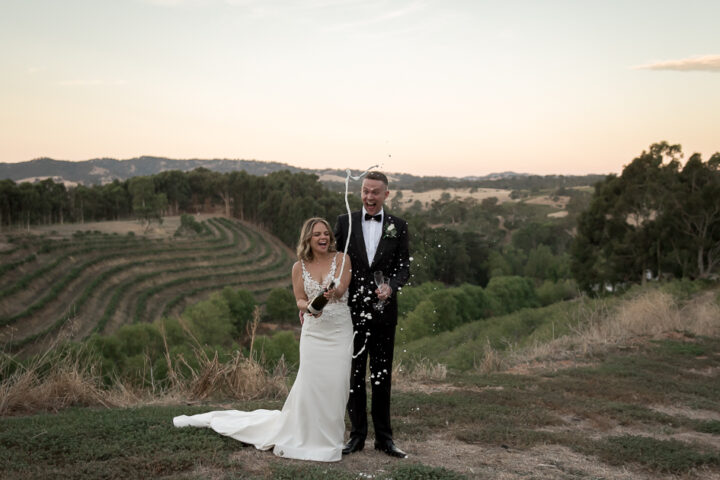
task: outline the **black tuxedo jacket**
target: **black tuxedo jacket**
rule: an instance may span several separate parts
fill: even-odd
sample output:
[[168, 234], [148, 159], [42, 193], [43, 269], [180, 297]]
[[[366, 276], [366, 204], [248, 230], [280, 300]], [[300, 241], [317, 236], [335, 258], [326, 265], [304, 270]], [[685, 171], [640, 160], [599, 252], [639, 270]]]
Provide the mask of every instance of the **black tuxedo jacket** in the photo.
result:
[[[400, 288], [406, 284], [410, 277], [409, 238], [407, 221], [384, 212], [381, 238], [371, 265], [368, 261], [361, 222], [362, 211], [352, 212], [352, 231], [347, 253], [352, 263], [352, 274], [349, 289], [349, 304], [354, 324], [359, 324], [379, 322], [397, 324], [397, 295]], [[377, 312], [372, 306], [378, 299], [374, 292], [377, 288], [374, 282], [373, 272], [381, 270], [384, 275], [390, 278], [390, 285], [393, 291], [382, 313]], [[336, 238], [338, 251], [344, 251], [348, 232], [348, 214], [338, 216], [334, 233]]]

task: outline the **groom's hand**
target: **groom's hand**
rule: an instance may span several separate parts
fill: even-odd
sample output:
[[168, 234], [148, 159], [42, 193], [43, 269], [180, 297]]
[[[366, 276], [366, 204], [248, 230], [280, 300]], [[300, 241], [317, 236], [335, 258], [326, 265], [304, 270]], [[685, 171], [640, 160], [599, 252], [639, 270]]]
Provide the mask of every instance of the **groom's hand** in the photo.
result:
[[384, 284], [379, 287], [379, 288], [375, 290], [375, 292], [380, 300], [384, 301], [388, 299], [392, 294], [393, 292], [392, 288], [388, 285]]

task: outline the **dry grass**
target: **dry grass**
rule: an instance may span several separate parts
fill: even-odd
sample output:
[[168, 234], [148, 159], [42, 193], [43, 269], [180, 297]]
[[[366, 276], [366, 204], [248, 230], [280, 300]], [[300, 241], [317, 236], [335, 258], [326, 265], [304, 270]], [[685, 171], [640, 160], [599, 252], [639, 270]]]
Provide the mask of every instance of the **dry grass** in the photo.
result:
[[592, 308], [585, 305], [578, 309], [574, 323], [578, 326], [569, 334], [548, 342], [521, 349], [511, 350], [504, 360], [508, 368], [515, 369], [531, 365], [541, 368], [551, 366], [573, 365], [592, 354], [608, 350], [613, 347], [628, 346], [649, 341], [676, 336], [680, 333], [703, 336], [720, 336], [720, 306], [713, 300], [717, 292], [705, 292], [686, 304], [681, 305], [669, 294], [655, 290], [627, 300], [623, 302], [615, 308], [611, 309], [603, 302]]
[[483, 356], [481, 360], [475, 364], [475, 369], [484, 374], [496, 372], [503, 370], [506, 364], [504, 356], [493, 347], [488, 339], [483, 351]]
[[402, 193], [402, 202], [408, 206], [412, 205], [415, 201], [420, 201], [423, 206], [429, 205], [434, 201], [440, 200], [441, 196], [445, 193], [451, 194], [451, 198], [464, 199], [473, 199], [479, 202], [487, 198], [494, 197], [498, 199], [498, 203], [515, 202], [510, 198], [511, 190], [503, 189], [480, 188], [473, 190], [469, 188], [459, 188], [455, 189], [435, 189], [423, 192], [415, 192], [411, 190], [400, 190], [390, 193], [390, 199], [391, 201], [396, 193]]
[[57, 353], [51, 350], [26, 365], [20, 364], [15, 358], [5, 355], [0, 362], [0, 372], [4, 373], [0, 381], [0, 416], [28, 414], [43, 411], [55, 412], [71, 406], [96, 406], [113, 407], [124, 406], [135, 402], [138, 397], [119, 380], [110, 389], [104, 387], [96, 365], [86, 363], [85, 352]]
[[441, 382], [445, 380], [447, 376], [447, 366], [439, 363], [434, 363], [428, 359], [424, 359], [410, 364], [405, 364], [401, 361], [394, 362], [392, 375], [393, 379], [393, 386], [405, 390], [412, 389], [411, 387], [420, 383], [433, 382]]
[[[54, 412], [73, 406], [125, 407], [149, 404], [163, 404], [203, 400], [210, 398], [225, 398], [243, 400], [284, 397], [287, 393], [287, 367], [282, 359], [272, 372], [267, 371], [256, 359], [252, 352], [247, 358], [237, 350], [227, 362], [220, 362], [217, 352], [210, 358], [195, 339], [194, 359], [190, 361], [181, 356], [171, 361], [166, 345], [166, 359], [168, 367], [168, 380], [162, 388], [152, 379], [152, 369], [147, 369], [151, 381], [142, 383], [149, 386], [138, 388], [119, 378], [114, 378], [109, 387], [103, 380], [99, 364], [89, 351], [82, 349], [78, 351], [58, 349], [55, 345], [44, 354], [24, 364], [14, 357], [4, 354], [0, 361], [0, 416], [29, 414], [39, 412]], [[259, 310], [256, 310], [251, 332], [253, 340], [259, 318]], [[153, 364], [148, 357], [146, 365]]]
[[[174, 363], [170, 358], [166, 344], [166, 360], [172, 385], [169, 389], [173, 396], [180, 396], [184, 395], [193, 400], [201, 400], [216, 396], [221, 396], [243, 400], [262, 398], [275, 398], [287, 395], [288, 391], [286, 380], [288, 371], [283, 357], [272, 372], [268, 372], [257, 360], [254, 350], [254, 342], [261, 315], [260, 307], [255, 307], [253, 322], [247, 326], [250, 339], [250, 350], [247, 358], [239, 351], [234, 352], [230, 360], [224, 363], [219, 361], [217, 350], [212, 358], [208, 356], [183, 320], [179, 319], [181, 325], [187, 334], [195, 343], [194, 353], [199, 367], [195, 368], [181, 356]], [[182, 375], [183, 370], [190, 371], [189, 375]]]

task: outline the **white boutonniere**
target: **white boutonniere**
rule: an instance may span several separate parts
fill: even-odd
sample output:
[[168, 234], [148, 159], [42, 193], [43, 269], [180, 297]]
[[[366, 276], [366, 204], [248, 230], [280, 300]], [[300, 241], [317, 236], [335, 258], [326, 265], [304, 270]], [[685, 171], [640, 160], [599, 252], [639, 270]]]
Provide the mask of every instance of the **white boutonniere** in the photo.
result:
[[385, 229], [384, 236], [383, 238], [396, 238], [398, 233], [394, 223], [388, 223], [388, 224]]

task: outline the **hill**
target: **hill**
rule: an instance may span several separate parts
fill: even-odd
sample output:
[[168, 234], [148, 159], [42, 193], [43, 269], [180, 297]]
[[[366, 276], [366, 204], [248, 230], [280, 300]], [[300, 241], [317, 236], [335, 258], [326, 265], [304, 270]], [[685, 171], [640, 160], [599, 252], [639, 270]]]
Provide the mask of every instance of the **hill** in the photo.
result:
[[[192, 159], [182, 160], [159, 157], [144, 156], [125, 160], [105, 158], [82, 161], [67, 161], [44, 158], [35, 159], [30, 161], [14, 163], [0, 163], [0, 179], [8, 178], [16, 182], [53, 178], [56, 182], [61, 181], [67, 185], [82, 184], [88, 185], [109, 183], [116, 179], [121, 181], [136, 176], [147, 176], [170, 170], [189, 171], [200, 167], [222, 173], [237, 171], [244, 171], [252, 175], [262, 176], [272, 172], [286, 170], [292, 173], [312, 173], [324, 178], [326, 182], [333, 184], [344, 182], [346, 172], [341, 169], [307, 169], [295, 167], [284, 163], [236, 159]], [[406, 174], [394, 174], [395, 179], [404, 183], [410, 183], [419, 177]]]
[[[317, 175], [321, 183], [335, 190], [342, 190], [347, 170], [340, 168], [310, 169], [295, 167], [284, 163], [236, 159], [171, 159], [162, 157], [142, 156], [136, 158], [121, 160], [109, 158], [94, 159], [83, 161], [66, 161], [47, 158], [40, 158], [25, 162], [11, 163], [0, 163], [0, 179], [9, 179], [19, 183], [25, 181], [32, 182], [48, 178], [68, 186], [80, 184], [88, 185], [109, 183], [116, 179], [121, 181], [136, 176], [147, 176], [170, 170], [189, 171], [200, 167], [221, 173], [244, 171], [252, 175], [262, 176], [274, 172], [286, 170], [292, 173], [304, 172]], [[484, 176], [452, 177], [425, 177], [404, 173], [394, 172], [389, 174], [394, 189], [418, 188], [422, 190], [437, 188], [461, 188], [480, 187], [509, 189], [536, 188], [555, 188], [592, 185], [605, 175], [570, 176], [556, 175], [541, 176], [511, 172], [492, 173]]]
[[56, 225], [36, 229], [34, 234], [5, 235], [6, 243], [0, 251], [0, 344], [14, 350], [23, 347], [38, 351], [60, 338], [80, 340], [95, 332], [108, 333], [127, 323], [148, 322], [165, 315], [178, 314], [184, 306], [226, 286], [241, 287], [254, 293], [258, 300], [263, 300], [272, 288], [290, 285], [291, 251], [273, 236], [249, 224], [220, 217], [204, 216], [198, 222], [200, 233], [184, 236], [174, 236], [181, 223], [179, 217], [170, 217], [150, 235], [140, 235], [139, 225], [134, 222], [102, 222], [80, 225]]
[[[694, 286], [672, 285], [658, 289], [651, 286], [611, 300], [571, 302], [535, 311], [538, 318], [560, 318], [562, 311], [573, 319], [571, 327], [545, 340], [533, 333], [534, 322], [498, 316], [495, 323], [516, 335], [513, 349], [495, 352], [500, 362], [484, 362], [482, 357], [468, 368], [449, 370], [431, 360], [413, 363], [400, 350], [394, 373], [393, 420], [396, 442], [411, 454], [406, 462], [367, 449], [329, 465], [280, 459], [205, 429], [174, 429], [171, 422], [172, 416], [221, 409], [281, 408], [285, 395], [261, 398], [218, 398], [198, 402], [191, 389], [142, 396], [127, 390], [100, 388], [92, 373], [61, 361], [54, 364], [56, 372], [67, 368], [68, 376], [56, 375], [54, 390], [28, 380], [31, 370], [13, 385], [7, 379], [0, 384], [3, 392], [21, 401], [41, 392], [43, 404], [52, 406], [52, 392], [63, 392], [56, 402], [72, 399], [75, 407], [58, 412], [0, 418], [0, 466], [6, 478], [28, 479], [51, 474], [59, 478], [218, 478], [447, 479], [533, 479], [710, 480], [720, 478], [720, 323], [718, 290], [698, 290]], [[440, 338], [440, 351], [455, 341], [458, 346], [491, 331], [483, 327], [491, 318], [474, 323], [454, 339]], [[206, 382], [218, 368], [214, 359], [197, 375]], [[230, 361], [241, 375], [249, 375], [244, 362]], [[11, 387], [26, 394], [22, 399]], [[421, 349], [413, 343], [406, 350]]]

